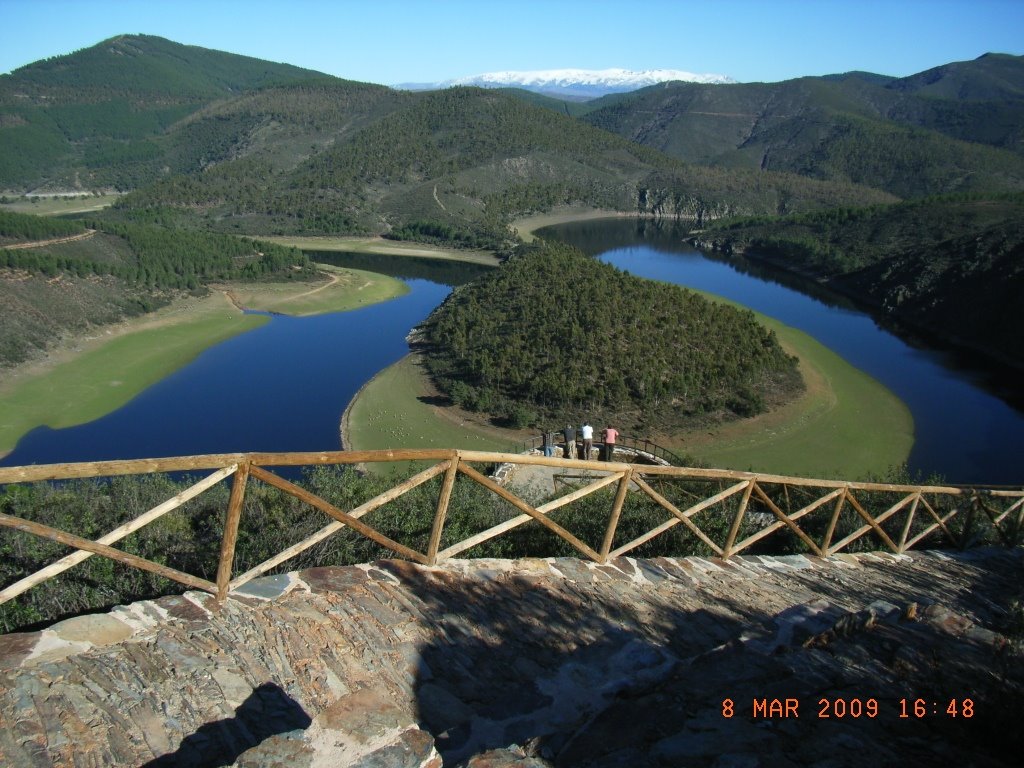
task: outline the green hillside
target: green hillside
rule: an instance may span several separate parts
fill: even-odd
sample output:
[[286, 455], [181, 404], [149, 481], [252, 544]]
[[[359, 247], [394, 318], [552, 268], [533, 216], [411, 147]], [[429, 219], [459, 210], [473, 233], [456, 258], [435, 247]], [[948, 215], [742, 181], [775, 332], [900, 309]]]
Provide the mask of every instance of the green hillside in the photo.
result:
[[996, 192], [1024, 189], [1024, 133], [1024, 57], [989, 54], [973, 62], [963, 62], [904, 79], [892, 79], [862, 73], [770, 83], [716, 85], [670, 83], [594, 101], [583, 120], [686, 161], [727, 167], [785, 171], [822, 179], [859, 183], [906, 198], [965, 191]]
[[[196, 231], [173, 231], [158, 226], [92, 221], [88, 225], [0, 211], [0, 328], [0, 368], [22, 363], [66, 333], [74, 332], [151, 311], [188, 292], [205, 293], [207, 283], [224, 280], [311, 279], [317, 273], [308, 258], [296, 249], [235, 237]], [[45, 244], [52, 239], [87, 234], [87, 238]], [[29, 242], [41, 245], [30, 248], [10, 247]]]
[[[597, 207], [684, 217], [697, 220], [730, 214], [771, 213], [893, 201], [892, 196], [854, 185], [822, 182], [785, 174], [737, 172], [689, 165], [504, 92], [472, 88], [455, 88], [429, 93], [381, 96], [373, 103], [380, 118], [363, 117], [362, 129], [339, 135], [329, 147], [316, 151], [292, 170], [268, 160], [282, 146], [267, 139], [267, 146], [192, 174], [173, 176], [125, 197], [117, 206], [122, 215], [137, 217], [201, 218], [204, 227], [258, 234], [376, 232], [419, 239], [443, 239], [470, 246], [500, 248], [510, 236], [506, 226], [512, 217], [562, 204], [580, 203]], [[217, 105], [218, 114], [239, 114], [239, 101]], [[282, 114], [277, 134], [291, 130]]]
[[16, 190], [37, 187], [89, 189], [104, 187], [131, 188], [158, 177], [166, 159], [161, 137], [179, 121], [212, 102], [249, 91], [292, 82], [334, 80], [325, 75], [296, 67], [180, 44], [152, 36], [123, 35], [76, 52], [30, 64], [0, 78], [0, 189]]
[[[707, 234], [730, 248], [757, 243], [805, 260], [786, 265], [818, 275], [899, 316], [990, 351], [1013, 345], [993, 307], [972, 317], [952, 296], [958, 275], [975, 303], [989, 288], [995, 296], [1015, 285], [1016, 208], [989, 225], [930, 196], [953, 192], [985, 197], [989, 210], [1004, 209], [1024, 187], [1024, 57], [991, 54], [900, 79], [860, 72], [771, 83], [720, 85], [669, 83], [580, 105], [518, 91], [465, 88], [409, 93], [146, 36], [120, 36], [75, 53], [32, 64], [0, 78], [0, 192], [108, 187], [130, 191], [93, 226], [104, 231], [90, 240], [60, 246], [80, 260], [68, 263], [65, 253], [9, 251], [4, 263], [14, 268], [108, 275], [154, 289], [202, 286], [202, 255], [172, 267], [169, 249], [147, 265], [91, 252], [138, 229], [178, 235], [187, 250], [210, 232], [244, 235], [370, 234], [512, 252], [517, 242], [508, 224], [518, 217], [563, 206], [599, 208], [669, 219], [699, 230], [726, 218], [822, 215]], [[900, 232], [893, 242], [849, 226], [853, 209], [878, 222], [879, 232]], [[841, 218], [842, 229], [823, 224]]]
[[707, 246], [734, 252], [743, 251], [813, 277], [855, 297], [858, 301], [871, 303], [892, 319], [936, 332], [945, 339], [964, 344], [1018, 365], [1024, 365], [1024, 319], [1018, 309], [1024, 300], [1024, 194], [994, 196], [954, 196], [865, 209], [820, 212], [774, 220], [742, 220], [711, 225], [697, 240]]

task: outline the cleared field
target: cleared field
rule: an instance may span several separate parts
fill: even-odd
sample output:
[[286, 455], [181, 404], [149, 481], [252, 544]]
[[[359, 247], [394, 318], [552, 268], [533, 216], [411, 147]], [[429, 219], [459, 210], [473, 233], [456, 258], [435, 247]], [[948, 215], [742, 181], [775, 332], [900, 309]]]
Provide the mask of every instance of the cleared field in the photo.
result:
[[387, 240], [379, 237], [318, 237], [280, 236], [278, 237], [262, 237], [258, 239], [289, 247], [295, 247], [305, 251], [330, 251], [360, 253], [370, 253], [439, 259], [448, 259], [495, 266], [501, 262], [492, 252], [446, 248], [426, 244]]
[[90, 195], [85, 197], [67, 196], [39, 197], [26, 199], [20, 198], [0, 205], [4, 209], [20, 213], [25, 213], [43, 216], [51, 216], [84, 213], [100, 210], [109, 206], [118, 200], [121, 195], [115, 193], [96, 196]]
[[236, 304], [246, 308], [296, 316], [305, 316], [353, 309], [384, 301], [407, 293], [409, 289], [405, 283], [392, 277], [366, 271], [319, 264], [318, 268], [328, 276], [326, 281], [297, 290], [296, 284], [286, 283], [249, 284], [232, 286], [227, 291]]
[[[403, 448], [457, 448], [490, 451], [508, 451], [524, 438], [521, 433], [482, 426], [465, 419], [454, 409], [435, 405], [436, 394], [416, 357], [409, 355], [380, 372], [361, 389], [345, 411], [342, 422], [342, 441], [347, 450], [369, 450]], [[402, 466], [395, 464], [386, 465], [388, 471], [407, 473], [414, 463], [410, 462]]]

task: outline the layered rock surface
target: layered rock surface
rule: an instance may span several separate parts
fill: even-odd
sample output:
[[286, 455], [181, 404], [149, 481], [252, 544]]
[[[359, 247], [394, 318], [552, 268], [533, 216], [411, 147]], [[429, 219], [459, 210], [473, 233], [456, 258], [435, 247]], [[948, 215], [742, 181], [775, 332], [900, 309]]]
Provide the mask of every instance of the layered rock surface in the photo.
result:
[[1022, 739], [1013, 726], [1024, 689], [1019, 645], [1003, 636], [1009, 602], [1021, 596], [1024, 549], [946, 553], [773, 558], [617, 560], [603, 566], [572, 559], [454, 561], [432, 569], [394, 560], [353, 567], [314, 569], [255, 581], [220, 605], [203, 592], [149, 601], [59, 623], [44, 631], [0, 636], [0, 765], [68, 765], [409, 766], [678, 765], [735, 766], [1009, 764]]

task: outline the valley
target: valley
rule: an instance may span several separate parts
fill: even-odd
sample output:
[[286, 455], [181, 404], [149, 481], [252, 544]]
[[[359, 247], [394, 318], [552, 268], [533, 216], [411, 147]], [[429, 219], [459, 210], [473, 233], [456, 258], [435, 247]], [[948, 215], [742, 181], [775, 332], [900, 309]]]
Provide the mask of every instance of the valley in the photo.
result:
[[[918, 324], [946, 342], [981, 350], [992, 358], [1019, 365], [1019, 319], [1012, 312], [1022, 293], [1019, 198], [1024, 172], [1014, 127], [1022, 116], [1021, 57], [993, 54], [901, 79], [858, 73], [767, 83], [667, 83], [567, 105], [562, 101], [522, 90], [463, 87], [411, 93], [142, 35], [126, 35], [0, 77], [0, 186], [11, 210], [78, 216], [82, 222], [47, 226], [6, 219], [0, 239], [5, 306], [3, 360], [12, 382], [47, 356], [123, 326], [196, 309], [188, 350], [155, 335], [146, 347], [166, 347], [170, 365], [116, 378], [118, 398], [89, 385], [52, 398], [118, 404], [218, 340], [265, 321], [258, 314], [207, 324], [220, 291], [228, 291], [238, 307], [304, 314], [360, 309], [401, 292], [392, 283], [352, 271], [324, 279], [301, 250], [358, 254], [358, 270], [376, 272], [395, 259], [422, 262], [409, 282], [411, 295], [445, 289], [418, 285], [440, 258], [510, 269], [530, 252], [533, 229], [567, 220], [614, 216], [666, 226], [721, 253], [745, 253], [840, 290], [897, 326]], [[699, 446], [707, 460], [747, 466], [806, 453], [821, 457], [821, 471], [880, 472], [906, 458], [911, 427], [879, 407], [880, 427], [837, 442], [835, 458], [781, 426], [791, 405], [743, 385], [732, 395], [703, 384], [680, 400], [696, 413], [730, 404], [745, 417], [700, 436], [691, 426], [677, 445]], [[522, 402], [510, 391], [500, 395], [507, 416], [533, 430], [560, 407], [604, 413], [590, 390], [558, 406]], [[805, 390], [827, 402], [850, 376], [825, 376], [822, 353], [800, 353]], [[661, 419], [645, 404], [629, 418], [655, 433]], [[30, 201], [47, 190], [86, 192], [83, 198]], [[31, 409], [6, 388], [2, 403], [27, 414]], [[853, 457], [857, 443], [876, 456], [871, 468]], [[913, 459], [915, 469], [927, 472], [941, 465]], [[610, 233], [603, 251], [629, 240]], [[923, 439], [915, 405], [915, 453]], [[484, 388], [484, 400], [502, 388]]]

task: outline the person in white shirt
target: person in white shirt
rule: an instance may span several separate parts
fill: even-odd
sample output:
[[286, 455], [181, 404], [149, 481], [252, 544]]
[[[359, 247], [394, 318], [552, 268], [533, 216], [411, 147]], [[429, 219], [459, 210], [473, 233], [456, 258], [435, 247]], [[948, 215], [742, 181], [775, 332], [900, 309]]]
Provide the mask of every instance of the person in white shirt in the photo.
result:
[[581, 428], [583, 445], [583, 455], [580, 457], [584, 460], [591, 460], [591, 453], [593, 445], [593, 428], [590, 424], [585, 422]]

